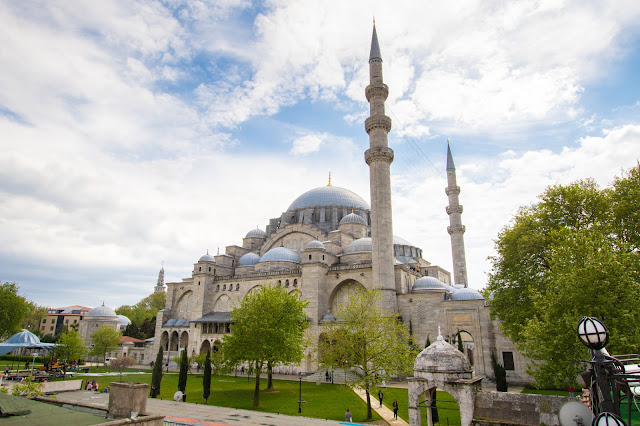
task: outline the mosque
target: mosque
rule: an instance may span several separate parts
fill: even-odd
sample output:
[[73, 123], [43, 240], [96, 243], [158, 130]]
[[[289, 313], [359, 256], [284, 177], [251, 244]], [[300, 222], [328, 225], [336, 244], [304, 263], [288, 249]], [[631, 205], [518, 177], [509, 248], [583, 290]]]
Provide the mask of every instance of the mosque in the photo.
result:
[[[230, 311], [251, 291], [265, 284], [283, 285], [290, 292], [309, 302], [306, 313], [310, 322], [309, 333], [319, 338], [325, 325], [331, 322], [337, 305], [347, 300], [349, 293], [361, 289], [376, 289], [380, 291], [384, 308], [400, 315], [418, 344], [424, 347], [427, 340], [435, 341], [440, 326], [444, 340], [454, 343], [459, 330], [466, 357], [474, 369], [474, 375], [492, 377], [491, 354], [495, 354], [506, 367], [509, 383], [529, 383], [531, 379], [526, 372], [527, 361], [500, 330], [497, 322], [490, 319], [487, 303], [479, 292], [468, 287], [462, 221], [462, 207], [459, 203], [460, 188], [456, 182], [456, 171], [451, 150], [447, 149], [447, 198], [454, 272], [453, 281], [449, 272], [425, 259], [421, 248], [393, 234], [390, 174], [394, 153], [387, 145], [392, 120], [384, 114], [388, 88], [383, 82], [382, 61], [376, 30], [374, 25], [369, 59], [370, 81], [365, 93], [370, 106], [370, 116], [364, 121], [370, 144], [363, 156], [370, 169], [370, 206], [362, 197], [347, 189], [329, 185], [307, 191], [292, 201], [280, 216], [270, 219], [264, 230], [252, 228], [242, 240], [242, 245], [228, 245], [223, 254], [204, 254], [194, 265], [191, 277], [167, 284], [166, 308], [158, 312], [153, 351], [155, 355], [161, 344], [171, 360], [186, 345], [191, 353], [207, 352], [230, 331]], [[313, 355], [315, 348], [308, 348], [305, 359], [298, 365], [279, 366], [279, 371], [285, 373], [314, 372], [317, 368]], [[155, 291], [164, 290], [160, 278]]]

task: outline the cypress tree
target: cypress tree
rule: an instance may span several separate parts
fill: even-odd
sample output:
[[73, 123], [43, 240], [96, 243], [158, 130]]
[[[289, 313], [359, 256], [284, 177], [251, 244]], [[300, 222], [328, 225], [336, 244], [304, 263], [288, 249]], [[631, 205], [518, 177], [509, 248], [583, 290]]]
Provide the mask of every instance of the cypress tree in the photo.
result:
[[508, 392], [508, 386], [506, 376], [506, 370], [503, 365], [501, 365], [498, 361], [496, 356], [493, 352], [491, 355], [491, 361], [494, 373], [497, 391], [502, 392]]
[[429, 347], [431, 344], [430, 337], [428, 334], [426, 341], [425, 348]]
[[187, 375], [189, 364], [187, 354], [187, 347], [185, 346], [182, 353], [180, 361], [180, 368], [178, 382], [178, 388], [181, 392], [185, 393], [187, 379]]
[[463, 343], [462, 342], [460, 330], [458, 330], [457, 333], [457, 347], [460, 352], [464, 353]]
[[211, 370], [210, 351], [208, 351], [206, 356], [204, 368], [203, 385], [203, 397], [206, 403], [210, 395], [211, 375]]
[[153, 369], [152, 376], [150, 394], [151, 398], [156, 398], [160, 394], [160, 390], [162, 377], [163, 351], [162, 344], [157, 354]]

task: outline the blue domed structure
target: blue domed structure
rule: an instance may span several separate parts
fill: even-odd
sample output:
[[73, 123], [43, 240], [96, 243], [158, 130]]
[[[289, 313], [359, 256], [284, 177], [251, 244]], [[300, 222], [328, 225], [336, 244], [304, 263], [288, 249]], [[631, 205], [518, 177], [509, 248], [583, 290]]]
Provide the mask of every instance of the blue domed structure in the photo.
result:
[[434, 277], [428, 276], [424, 276], [415, 281], [412, 287], [412, 292], [420, 291], [439, 290], [446, 290], [451, 291], [452, 289], [451, 287]]
[[306, 250], [313, 249], [325, 250], [326, 249], [323, 243], [317, 240], [311, 240], [306, 246]]
[[85, 317], [112, 317], [116, 318], [118, 317], [114, 310], [104, 305], [102, 305], [92, 309], [85, 314]]
[[476, 290], [469, 288], [463, 288], [455, 291], [451, 297], [451, 300], [459, 300], [457, 301], [466, 300], [484, 300], [484, 297]]
[[294, 251], [285, 247], [277, 247], [273, 248], [264, 254], [260, 259], [258, 263], [270, 262], [279, 261], [299, 263], [301, 262], [300, 256]]
[[254, 229], [253, 229], [246, 234], [245, 238], [255, 238], [266, 239], [267, 237], [267, 233], [262, 230], [258, 228]]
[[131, 324], [131, 320], [127, 317], [123, 315], [117, 315], [118, 320], [121, 328], [125, 328], [129, 325]]
[[355, 240], [344, 249], [344, 254], [358, 253], [367, 252], [372, 252], [372, 241], [370, 237], [366, 237]]
[[202, 262], [215, 262], [215, 258], [214, 256], [209, 254], [207, 250], [207, 253], [199, 258], [199, 261]]
[[371, 206], [358, 195], [353, 192], [343, 188], [332, 186], [323, 186], [307, 191], [294, 200], [286, 211], [293, 211], [301, 209], [319, 207], [341, 207], [369, 211]]
[[241, 256], [238, 262], [238, 267], [248, 266], [252, 266], [256, 264], [260, 261], [260, 257], [258, 254], [250, 252], [251, 253], [246, 253], [245, 255]]
[[339, 223], [339, 225], [347, 224], [352, 223], [358, 224], [367, 225], [366, 221], [363, 217], [359, 215], [354, 213], [350, 213], [342, 218]]

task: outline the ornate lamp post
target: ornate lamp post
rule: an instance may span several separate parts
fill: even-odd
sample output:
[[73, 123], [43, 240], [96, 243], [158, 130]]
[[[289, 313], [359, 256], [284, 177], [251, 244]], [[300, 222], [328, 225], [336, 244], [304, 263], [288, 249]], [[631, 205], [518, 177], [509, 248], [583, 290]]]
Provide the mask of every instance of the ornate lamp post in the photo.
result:
[[591, 317], [583, 317], [579, 322], [577, 328], [577, 334], [581, 342], [590, 349], [591, 357], [591, 366], [590, 373], [591, 383], [586, 383], [590, 389], [591, 408], [595, 417], [591, 426], [626, 426], [620, 417], [620, 393], [616, 381], [615, 361], [611, 357], [607, 358], [603, 350], [609, 341], [609, 332], [601, 320]]

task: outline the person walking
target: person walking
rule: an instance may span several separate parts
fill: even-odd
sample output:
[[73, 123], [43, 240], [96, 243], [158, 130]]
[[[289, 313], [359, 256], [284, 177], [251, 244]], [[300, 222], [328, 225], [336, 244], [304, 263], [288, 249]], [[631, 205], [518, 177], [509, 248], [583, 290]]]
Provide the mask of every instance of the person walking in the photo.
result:
[[392, 404], [394, 416], [394, 420], [397, 420], [398, 404], [397, 399], [394, 399], [393, 404]]
[[345, 421], [347, 422], [351, 422], [352, 420], [352, 416], [349, 410], [350, 409], [347, 409], [345, 415]]
[[569, 386], [568, 389], [568, 390], [570, 397], [574, 397], [574, 393], [575, 389], [574, 390], [573, 386]]
[[380, 389], [378, 393], [378, 397], [380, 405], [380, 407], [382, 407], [383, 395], [383, 393], [381, 389]]

